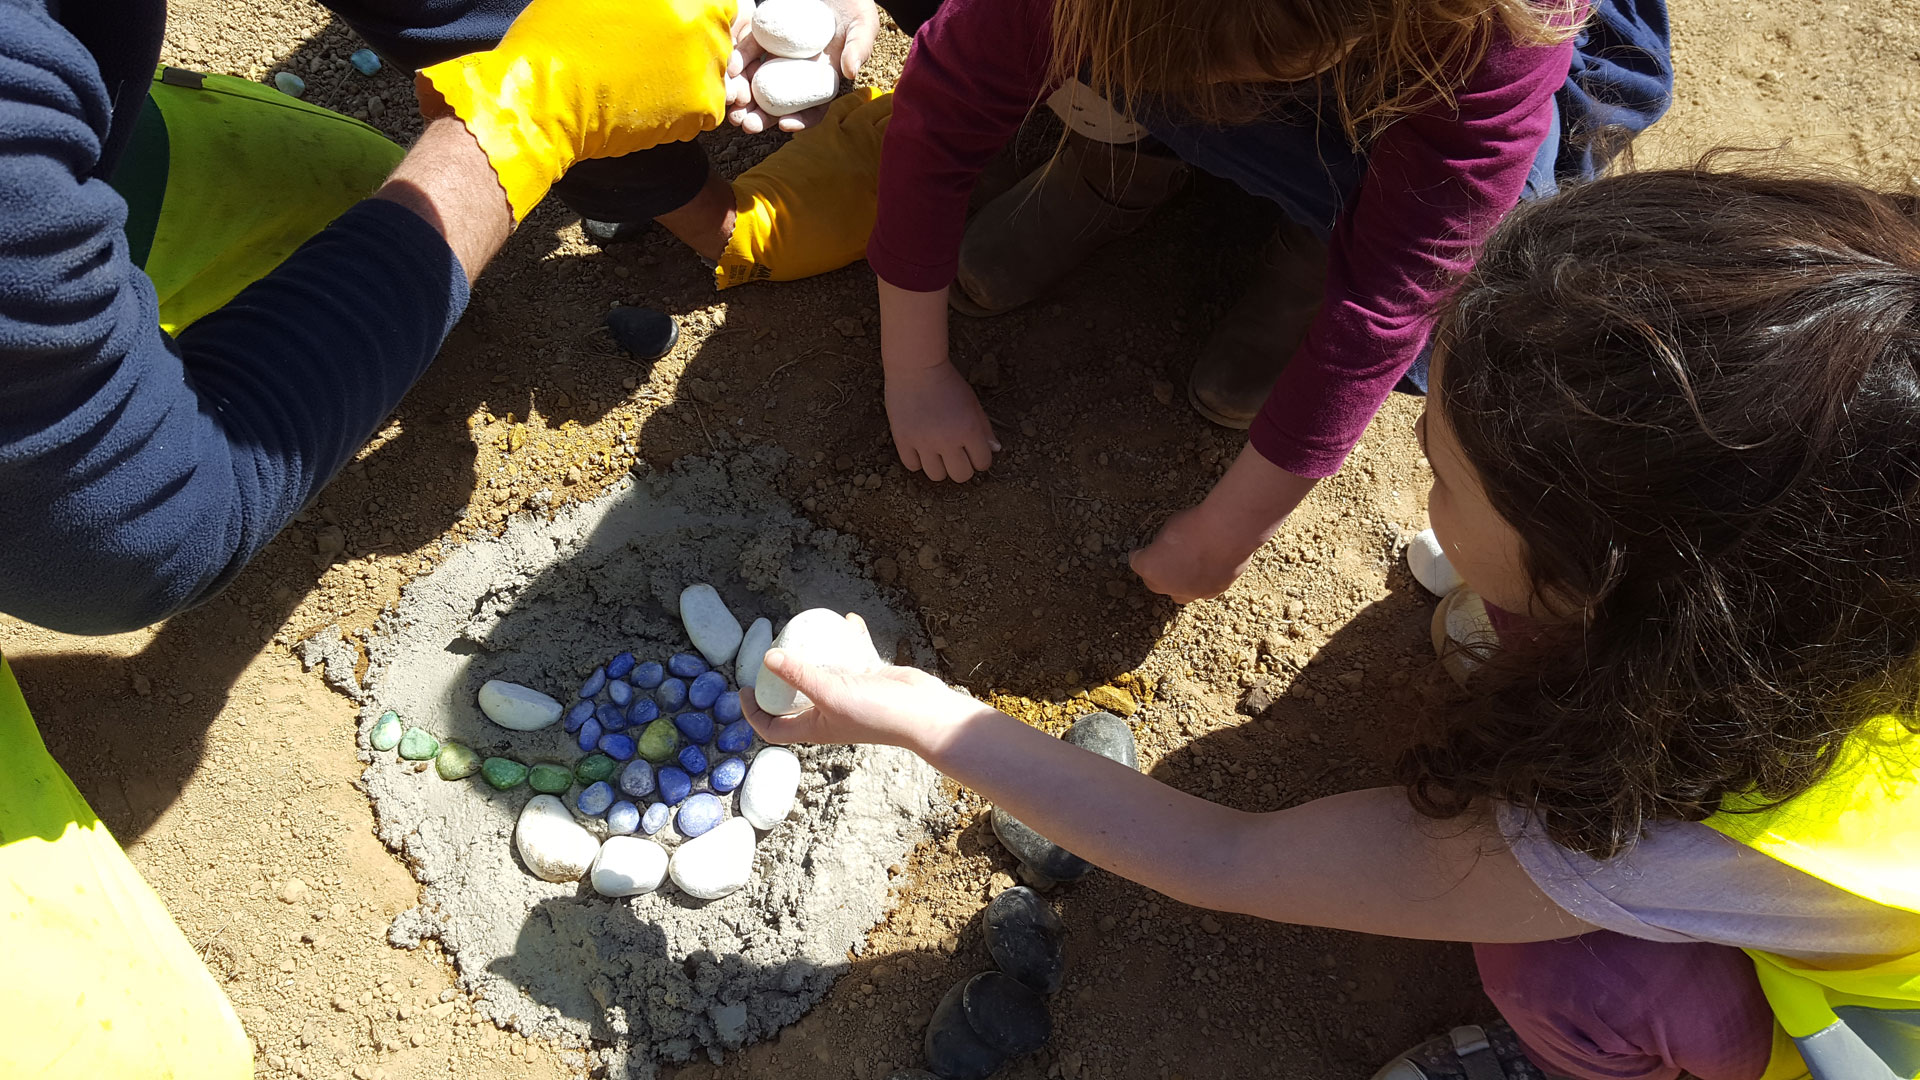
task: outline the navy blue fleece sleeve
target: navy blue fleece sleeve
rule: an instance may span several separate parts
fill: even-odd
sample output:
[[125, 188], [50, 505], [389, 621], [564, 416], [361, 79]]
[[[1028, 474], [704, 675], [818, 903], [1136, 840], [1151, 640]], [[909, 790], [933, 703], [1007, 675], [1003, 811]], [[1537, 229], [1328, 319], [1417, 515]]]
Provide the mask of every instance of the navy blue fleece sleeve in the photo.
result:
[[365, 441], [425, 368], [468, 300], [464, 272], [438, 233], [409, 210], [380, 200], [361, 203], [228, 305], [172, 340], [158, 329], [155, 291], [128, 258], [122, 201], [103, 181], [89, 179], [110, 121], [107, 91], [87, 51], [36, 5], [0, 0], [0, 504], [7, 516], [0, 553], [0, 610], [42, 625], [79, 634], [135, 629], [202, 600], [225, 584]]

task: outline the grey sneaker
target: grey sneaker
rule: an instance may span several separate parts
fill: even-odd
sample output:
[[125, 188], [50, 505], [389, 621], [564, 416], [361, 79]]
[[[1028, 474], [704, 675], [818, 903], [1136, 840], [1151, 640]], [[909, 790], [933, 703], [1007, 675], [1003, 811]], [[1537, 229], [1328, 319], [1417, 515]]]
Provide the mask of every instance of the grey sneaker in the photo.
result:
[[1391, 1060], [1374, 1075], [1373, 1080], [1568, 1080], [1542, 1071], [1524, 1054], [1517, 1036], [1506, 1022], [1502, 1020], [1483, 1025], [1465, 1025], [1452, 1029], [1448, 1034], [1419, 1045]]

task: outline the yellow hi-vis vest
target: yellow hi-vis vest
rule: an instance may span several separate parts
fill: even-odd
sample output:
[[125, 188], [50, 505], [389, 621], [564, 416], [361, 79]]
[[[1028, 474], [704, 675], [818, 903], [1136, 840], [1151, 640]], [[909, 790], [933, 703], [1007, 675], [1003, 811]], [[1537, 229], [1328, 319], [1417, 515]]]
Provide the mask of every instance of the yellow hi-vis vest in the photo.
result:
[[[1759, 801], [1732, 799], [1704, 824], [1775, 859], [1865, 899], [1907, 911], [1920, 912], [1920, 739], [1895, 716], [1870, 719], [1843, 745], [1829, 775], [1808, 791], [1771, 809], [1739, 812]], [[1920, 954], [1855, 968], [1828, 968], [1749, 948], [1763, 990], [1782, 1029], [1791, 1038], [1813, 1080], [1912, 1080], [1920, 1075]]]

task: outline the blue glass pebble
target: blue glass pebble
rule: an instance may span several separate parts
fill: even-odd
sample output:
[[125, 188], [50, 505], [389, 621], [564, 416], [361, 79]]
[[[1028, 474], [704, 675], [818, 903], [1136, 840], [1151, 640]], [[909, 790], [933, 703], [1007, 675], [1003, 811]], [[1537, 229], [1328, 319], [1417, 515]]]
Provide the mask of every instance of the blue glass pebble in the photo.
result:
[[301, 97], [307, 87], [303, 78], [291, 72], [281, 71], [273, 74], [272, 81], [274, 86], [283, 93], [296, 98]]
[[743, 713], [738, 691], [728, 691], [722, 694], [714, 701], [711, 712], [723, 724], [731, 724], [742, 719]]
[[700, 709], [710, 708], [727, 689], [727, 680], [721, 673], [713, 671], [708, 671], [695, 678], [689, 688], [689, 700], [694, 707]]
[[652, 835], [658, 832], [666, 825], [672, 814], [671, 809], [664, 803], [657, 802], [649, 805], [644, 812], [641, 818], [640, 827], [642, 832], [648, 835]]
[[746, 720], [742, 719], [729, 724], [720, 733], [715, 744], [718, 750], [725, 753], [739, 753], [745, 751], [751, 745], [754, 735], [754, 731]]
[[633, 802], [622, 800], [612, 804], [605, 813], [609, 833], [613, 835], [625, 835], [633, 833], [639, 828], [641, 821], [641, 813]]
[[676, 828], [684, 837], [691, 838], [704, 834], [719, 824], [724, 815], [724, 806], [717, 797], [704, 792], [688, 798], [680, 808], [676, 817]]
[[687, 746], [680, 751], [677, 758], [682, 768], [691, 775], [697, 776], [707, 771], [708, 762], [705, 754], [699, 746]]
[[579, 811], [590, 816], [597, 816], [606, 812], [614, 801], [615, 797], [612, 787], [604, 781], [597, 781], [583, 790], [576, 801], [576, 806]]
[[630, 725], [624, 710], [610, 704], [601, 704], [596, 707], [595, 718], [600, 724], [604, 732], [620, 732]]
[[606, 673], [610, 679], [623, 679], [634, 669], [636, 661], [631, 651], [623, 651], [610, 660], [605, 666]]
[[357, 72], [365, 76], [371, 76], [377, 73], [382, 67], [381, 61], [377, 54], [371, 49], [363, 48], [353, 52], [349, 57], [349, 62]]
[[659, 794], [662, 802], [668, 805], [676, 805], [687, 798], [691, 791], [691, 779], [685, 771], [674, 766], [667, 766], [659, 769], [656, 774]]
[[580, 687], [577, 696], [582, 699], [590, 699], [599, 693], [605, 686], [608, 678], [604, 668], [596, 668]]
[[656, 702], [649, 698], [640, 698], [634, 702], [627, 712], [628, 723], [633, 726], [642, 726], [659, 717], [660, 710]]
[[644, 759], [636, 758], [625, 765], [618, 777], [618, 786], [623, 793], [634, 798], [640, 798], [652, 793], [655, 788], [655, 779], [653, 765]]
[[577, 732], [587, 719], [594, 717], [596, 710], [595, 704], [591, 701], [583, 700], [575, 703], [568, 711], [565, 718], [564, 729], [569, 734]]
[[592, 752], [596, 748], [604, 733], [603, 727], [597, 718], [591, 718], [584, 722], [578, 733], [577, 744], [582, 751]]
[[652, 689], [659, 686], [666, 676], [663, 666], [657, 662], [649, 661], [637, 665], [631, 671], [629, 680], [633, 685], [642, 689]]
[[704, 744], [712, 739], [715, 728], [714, 720], [703, 712], [684, 712], [674, 717], [674, 725], [690, 742]]
[[714, 764], [708, 781], [714, 790], [721, 793], [728, 793], [737, 788], [744, 779], [747, 769], [746, 762], [737, 757], [727, 757]]
[[655, 701], [664, 709], [670, 711], [679, 709], [687, 703], [688, 689], [686, 682], [679, 678], [668, 678], [662, 682], [654, 692]]
[[636, 751], [636, 744], [634, 739], [624, 734], [605, 734], [598, 742], [597, 746], [599, 750], [618, 761], [627, 761], [632, 759]]
[[635, 692], [631, 684], [621, 680], [610, 680], [606, 688], [608, 694], [613, 704], [622, 708], [628, 707], [634, 698]]
[[667, 669], [672, 675], [685, 679], [690, 679], [709, 671], [709, 666], [698, 653], [682, 652], [671, 657], [667, 663]]

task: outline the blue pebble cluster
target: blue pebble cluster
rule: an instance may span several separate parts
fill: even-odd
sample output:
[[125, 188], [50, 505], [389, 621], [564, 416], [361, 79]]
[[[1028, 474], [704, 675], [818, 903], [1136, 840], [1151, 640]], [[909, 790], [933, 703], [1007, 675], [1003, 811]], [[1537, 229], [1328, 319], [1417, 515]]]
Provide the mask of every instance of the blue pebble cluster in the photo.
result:
[[[580, 813], [605, 818], [610, 834], [656, 834], [671, 824], [682, 837], [691, 838], [711, 830], [726, 816], [722, 797], [738, 789], [748, 768], [743, 756], [752, 746], [756, 735], [743, 717], [739, 693], [725, 674], [712, 668], [697, 652], [679, 652], [662, 662], [639, 660], [632, 651], [621, 651], [585, 679], [564, 716], [564, 727], [584, 753], [601, 752], [622, 765], [614, 777], [585, 786], [574, 799]], [[659, 765], [637, 756], [641, 730], [662, 716], [670, 717], [679, 737], [672, 761]]]

